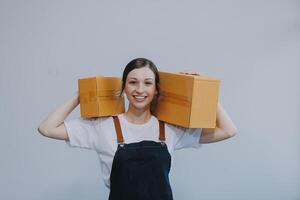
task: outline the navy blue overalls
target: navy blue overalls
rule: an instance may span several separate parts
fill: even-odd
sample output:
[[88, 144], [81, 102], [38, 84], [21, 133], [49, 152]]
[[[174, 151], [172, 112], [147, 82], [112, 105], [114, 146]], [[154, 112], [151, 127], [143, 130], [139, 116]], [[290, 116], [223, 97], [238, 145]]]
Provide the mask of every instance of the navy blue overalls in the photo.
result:
[[159, 138], [160, 142], [145, 140], [138, 142], [126, 144], [123, 140], [122, 132], [119, 120], [117, 116], [113, 116], [115, 128], [117, 136], [118, 144], [117, 150], [114, 157], [112, 167], [110, 178], [110, 189], [109, 200], [171, 200], [173, 199], [171, 187], [169, 181], [169, 173], [171, 165], [171, 156], [167, 148], [165, 141], [165, 137], [164, 122], [159, 121]]

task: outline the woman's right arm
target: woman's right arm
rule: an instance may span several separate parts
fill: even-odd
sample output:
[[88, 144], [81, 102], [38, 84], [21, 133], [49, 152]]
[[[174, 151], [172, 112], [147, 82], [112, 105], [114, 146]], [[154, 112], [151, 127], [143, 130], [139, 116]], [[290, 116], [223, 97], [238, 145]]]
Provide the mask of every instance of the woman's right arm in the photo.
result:
[[39, 133], [44, 136], [55, 139], [64, 140], [68, 141], [69, 140], [66, 128], [65, 129], [64, 121], [69, 114], [76, 108], [79, 103], [79, 95], [77, 91], [74, 96], [73, 96], [63, 104], [57, 108], [47, 116], [47, 118], [39, 125], [38, 130]]

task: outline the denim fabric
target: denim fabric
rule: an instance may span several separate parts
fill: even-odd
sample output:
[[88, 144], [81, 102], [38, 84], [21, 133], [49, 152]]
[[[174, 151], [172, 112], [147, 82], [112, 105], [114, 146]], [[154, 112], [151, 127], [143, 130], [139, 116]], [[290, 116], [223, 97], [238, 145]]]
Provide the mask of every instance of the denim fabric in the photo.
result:
[[167, 145], [163, 142], [149, 141], [145, 140], [140, 142], [119, 145], [113, 160], [112, 169], [110, 179], [110, 191], [109, 200], [171, 200], [173, 199], [171, 187], [169, 181], [169, 175], [171, 164], [171, 156], [167, 149]]

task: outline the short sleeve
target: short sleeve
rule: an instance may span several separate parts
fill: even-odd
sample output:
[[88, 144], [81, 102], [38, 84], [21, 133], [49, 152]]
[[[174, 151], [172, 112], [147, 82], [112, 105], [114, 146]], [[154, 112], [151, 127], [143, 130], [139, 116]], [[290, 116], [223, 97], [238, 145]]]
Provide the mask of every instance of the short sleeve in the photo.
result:
[[74, 147], [90, 149], [94, 149], [94, 143], [95, 137], [97, 132], [95, 128], [95, 119], [87, 119], [83, 118], [79, 117], [81, 118], [77, 118], [70, 120], [65, 120], [64, 122], [67, 132], [70, 141], [66, 141], [67, 145], [70, 147]]
[[176, 126], [174, 130], [175, 130], [175, 133], [176, 137], [174, 141], [174, 151], [186, 148], [199, 148], [203, 145], [200, 144], [200, 140], [202, 129], [200, 128], [186, 128], [178, 126]]

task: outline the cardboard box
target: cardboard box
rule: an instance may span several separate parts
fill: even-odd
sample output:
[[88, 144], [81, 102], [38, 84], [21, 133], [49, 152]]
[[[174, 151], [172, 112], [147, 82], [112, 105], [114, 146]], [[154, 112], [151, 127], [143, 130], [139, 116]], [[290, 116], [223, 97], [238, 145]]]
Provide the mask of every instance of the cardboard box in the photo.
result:
[[96, 117], [115, 115], [121, 113], [125, 111], [125, 107], [124, 96], [119, 97], [121, 90], [122, 82], [121, 78], [117, 77], [112, 77], [97, 76], [84, 78], [78, 80], [78, 84], [80, 103], [80, 109], [81, 117], [87, 118]]
[[160, 88], [161, 92], [154, 115], [159, 119], [166, 122], [188, 128], [215, 128], [216, 124], [216, 115], [220, 84], [220, 80], [203, 75], [191, 75], [169, 72], [159, 72], [160, 76]]

